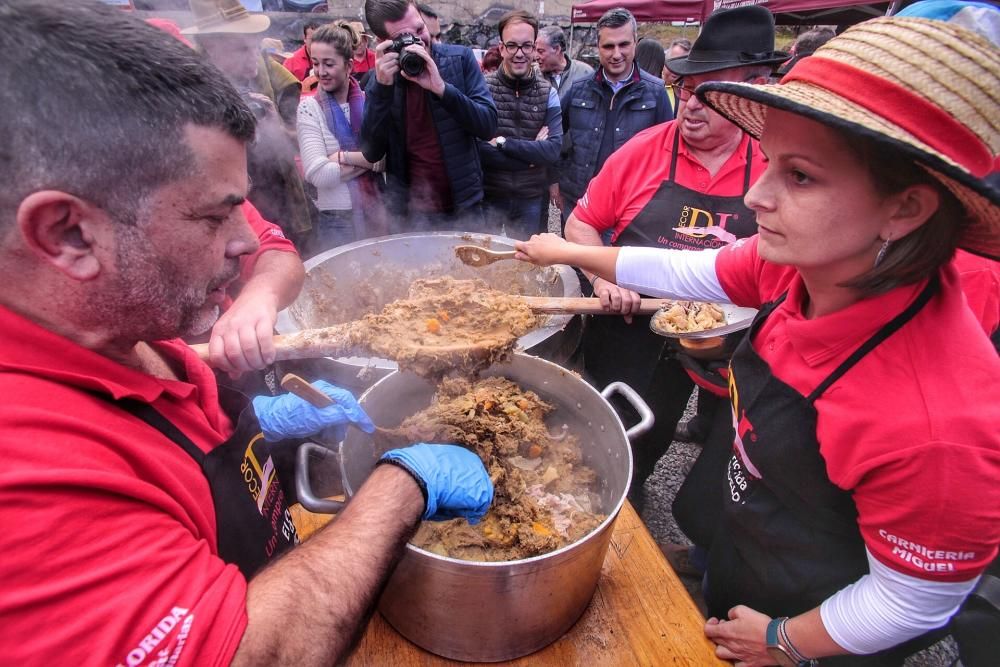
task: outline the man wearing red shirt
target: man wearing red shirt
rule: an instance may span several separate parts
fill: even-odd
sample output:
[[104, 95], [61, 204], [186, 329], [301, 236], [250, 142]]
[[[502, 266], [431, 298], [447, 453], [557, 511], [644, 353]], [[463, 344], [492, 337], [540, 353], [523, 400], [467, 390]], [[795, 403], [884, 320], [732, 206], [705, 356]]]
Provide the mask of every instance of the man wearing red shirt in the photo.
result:
[[351, 27], [358, 36], [358, 43], [353, 55], [353, 66], [351, 74], [356, 79], [360, 81], [364, 75], [374, 68], [376, 59], [375, 52], [369, 48], [370, 35], [365, 31], [363, 24], [360, 21], [350, 22]]
[[[245, 397], [217, 384], [210, 370], [180, 339], [212, 327], [243, 259], [258, 250], [258, 236], [244, 217], [247, 142], [254, 136], [254, 116], [224, 75], [175, 39], [123, 12], [94, 3], [53, 4], [42, 0], [9, 0], [0, 7], [0, 49], [11, 54], [14, 72], [45, 56], [111, 75], [82, 83], [75, 72], [54, 70], [41, 90], [31, 78], [15, 77], [0, 100], [0, 144], [8, 148], [8, 179], [0, 199], [0, 276], [6, 288], [0, 292], [0, 448], [5, 462], [0, 472], [0, 545], [5, 595], [0, 596], [0, 653], [9, 664], [270, 664], [327, 665], [342, 662], [419, 519], [446, 513], [474, 518], [486, 511], [493, 490], [478, 456], [449, 445], [420, 445], [390, 451], [335, 522], [300, 546], [288, 508], [294, 493], [280, 466], [299, 438], [352, 423], [369, 432], [375, 428], [349, 392], [325, 383], [315, 383], [336, 405], [317, 410], [293, 395]], [[247, 270], [258, 275], [269, 251]], [[129, 105], [121, 105], [121, 90], [130, 91]], [[57, 103], [69, 91], [75, 104]]]
[[[743, 196], [765, 167], [758, 145], [736, 126], [698, 101], [690, 92], [705, 81], [766, 81], [772, 67], [788, 58], [786, 54], [774, 51], [774, 23], [770, 12], [757, 6], [716, 12], [706, 23], [691, 52], [666, 64], [684, 78], [677, 120], [644, 130], [611, 155], [567, 220], [565, 235], [570, 242], [601, 246], [606, 236], [613, 245], [647, 246], [694, 250], [718, 248], [735, 239], [756, 233], [755, 214], [742, 203]], [[714, 415], [727, 393], [725, 374], [726, 344], [720, 344], [713, 360], [695, 359], [650, 330], [648, 318], [601, 318], [591, 320], [583, 340], [585, 370], [598, 387], [620, 379], [639, 391], [656, 412], [656, 424], [633, 449], [635, 461], [630, 498], [640, 511], [643, 505], [643, 484], [668, 446], [693, 386], [685, 371], [703, 388], [699, 393], [699, 419], [706, 427], [698, 439], [705, 440]], [[628, 314], [641, 295], [591, 275], [595, 295], [611, 310]], [[717, 440], [720, 455], [731, 440], [730, 426], [720, 416]]]
[[312, 68], [311, 57], [309, 51], [310, 40], [313, 32], [323, 24], [319, 21], [313, 20], [306, 22], [303, 28], [303, 45], [296, 50], [283, 62], [283, 66], [296, 77], [299, 81], [303, 81], [309, 74]]

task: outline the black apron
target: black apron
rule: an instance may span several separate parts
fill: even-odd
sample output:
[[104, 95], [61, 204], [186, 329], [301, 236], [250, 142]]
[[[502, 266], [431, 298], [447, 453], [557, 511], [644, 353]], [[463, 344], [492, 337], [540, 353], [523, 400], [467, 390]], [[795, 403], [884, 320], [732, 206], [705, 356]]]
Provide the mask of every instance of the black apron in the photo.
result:
[[185, 451], [201, 468], [211, 490], [216, 519], [218, 553], [225, 562], [235, 564], [247, 579], [251, 578], [262, 566], [299, 541], [286, 500], [286, 492], [292, 492], [282, 486], [277, 470], [292, 470], [286, 466], [293, 454], [294, 447], [287, 443], [270, 443], [265, 440], [248, 398], [235, 390], [219, 386], [220, 405], [236, 426], [233, 435], [225, 442], [206, 454], [175, 426], [148, 404], [134, 399], [109, 400], [158, 431]]
[[[857, 512], [851, 493], [835, 486], [829, 479], [816, 434], [817, 413], [813, 403], [864, 356], [912, 319], [933, 296], [940, 284], [934, 278], [912, 304], [864, 343], [806, 397], [774, 376], [768, 364], [755, 352], [750, 341], [762, 322], [788, 295], [762, 307], [748, 334], [731, 359], [733, 419], [737, 432], [731, 456], [724, 468], [724, 511], [709, 549], [705, 594], [710, 615], [726, 619], [729, 609], [741, 603], [773, 617], [794, 616], [816, 607], [824, 600], [869, 572], [865, 548], [857, 523]], [[883, 664], [884, 657], [849, 656], [833, 660]]]
[[[698, 239], [672, 231], [674, 227], [696, 227], [720, 226], [739, 238], [752, 236], [757, 230], [755, 213], [742, 202], [750, 183], [751, 173], [752, 143], [748, 142], [742, 195], [723, 197], [701, 193], [676, 183], [676, 158], [679, 147], [680, 131], [675, 132], [668, 179], [663, 181], [650, 200], [612, 244], [618, 246], [659, 247], [685, 249], [715, 249], [727, 244], [710, 234]], [[650, 384], [658, 362], [666, 350], [666, 339], [649, 330], [650, 316], [634, 317], [632, 324], [626, 324], [621, 317], [598, 316], [591, 318], [583, 342], [587, 371], [601, 384], [621, 379], [640, 392]], [[699, 368], [699, 360], [693, 360], [692, 370]]]

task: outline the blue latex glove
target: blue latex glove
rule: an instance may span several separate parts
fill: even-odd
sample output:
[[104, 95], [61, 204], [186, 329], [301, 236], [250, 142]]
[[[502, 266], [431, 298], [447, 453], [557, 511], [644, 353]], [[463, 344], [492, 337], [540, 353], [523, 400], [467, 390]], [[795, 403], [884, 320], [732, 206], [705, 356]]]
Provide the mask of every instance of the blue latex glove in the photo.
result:
[[383, 455], [379, 461], [390, 460], [403, 467], [422, 482], [426, 493], [427, 505], [423, 516], [425, 520], [443, 520], [458, 517], [465, 517], [474, 525], [489, 509], [493, 496], [493, 485], [485, 467], [477, 455], [466, 449], [456, 445], [420, 443], [406, 448], [392, 450]]
[[273, 397], [257, 396], [251, 402], [266, 441], [274, 442], [290, 438], [299, 438], [314, 435], [326, 428], [333, 428], [337, 441], [344, 438], [347, 424], [352, 423], [365, 432], [370, 433], [375, 430], [375, 426], [350, 391], [322, 381], [311, 383], [334, 401], [334, 405], [318, 408], [291, 393]]

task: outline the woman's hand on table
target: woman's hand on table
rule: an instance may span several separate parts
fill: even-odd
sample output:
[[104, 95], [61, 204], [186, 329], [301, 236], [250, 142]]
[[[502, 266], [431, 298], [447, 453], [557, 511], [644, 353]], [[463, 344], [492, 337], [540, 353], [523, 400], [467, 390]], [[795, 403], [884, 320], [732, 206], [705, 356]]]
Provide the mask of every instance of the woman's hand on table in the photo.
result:
[[572, 245], [559, 235], [548, 233], [532, 235], [527, 241], [514, 241], [514, 247], [516, 252], [515, 259], [528, 262], [540, 266], [549, 266], [555, 264], [569, 263], [569, 252]]
[[714, 617], [707, 620], [705, 627], [705, 635], [717, 645], [716, 654], [721, 659], [734, 661], [737, 667], [761, 667], [775, 664], [773, 659], [769, 656], [766, 645], [767, 625], [772, 619], [766, 615], [744, 606], [740, 605], [731, 609], [728, 614], [728, 620], [720, 620]]

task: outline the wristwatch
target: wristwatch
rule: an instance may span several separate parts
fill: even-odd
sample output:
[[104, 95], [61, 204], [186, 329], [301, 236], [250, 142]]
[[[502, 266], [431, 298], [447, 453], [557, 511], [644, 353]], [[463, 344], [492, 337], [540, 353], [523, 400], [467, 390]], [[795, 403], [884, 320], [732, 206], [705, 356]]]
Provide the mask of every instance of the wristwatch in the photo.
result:
[[766, 646], [769, 657], [782, 667], [811, 667], [819, 663], [815, 660], [811, 660], [804, 657], [789, 641], [784, 627], [789, 617], [779, 617], [771, 620], [768, 624], [766, 631]]
[[504, 136], [499, 136], [495, 138], [496, 146], [499, 149], [503, 149], [505, 145], [507, 140]]

